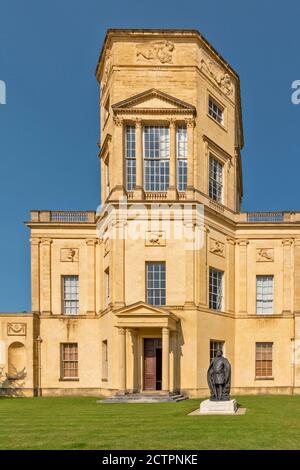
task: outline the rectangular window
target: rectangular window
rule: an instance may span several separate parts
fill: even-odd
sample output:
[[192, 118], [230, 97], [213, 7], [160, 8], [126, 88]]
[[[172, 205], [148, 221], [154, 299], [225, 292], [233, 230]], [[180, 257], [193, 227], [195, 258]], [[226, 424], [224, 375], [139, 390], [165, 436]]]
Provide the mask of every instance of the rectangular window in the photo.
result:
[[256, 356], [255, 373], [256, 377], [272, 377], [273, 373], [272, 368], [272, 353], [273, 343], [269, 342], [256, 342]]
[[210, 268], [209, 271], [209, 308], [216, 310], [222, 310], [223, 304], [223, 272], [212, 268]]
[[256, 277], [256, 314], [273, 314], [273, 275], [260, 275]]
[[224, 351], [224, 341], [222, 341], [210, 340], [210, 363], [216, 356], [216, 354], [218, 350], [221, 350], [223, 353]]
[[78, 343], [62, 343], [61, 346], [61, 379], [71, 379], [78, 378]]
[[107, 268], [104, 273], [105, 291], [105, 304], [108, 305], [110, 301], [110, 279], [109, 268]]
[[221, 163], [210, 154], [209, 161], [209, 197], [218, 202], [222, 204], [223, 196], [223, 164]]
[[146, 262], [146, 295], [147, 303], [151, 305], [161, 306], [166, 304], [166, 271], [165, 262]]
[[187, 128], [184, 126], [178, 126], [176, 135], [177, 167], [177, 187], [178, 191], [185, 191], [187, 186]]
[[126, 126], [125, 143], [125, 151], [126, 173], [126, 190], [131, 191], [135, 188], [136, 182], [136, 141], [135, 126]]
[[169, 184], [169, 128], [160, 126], [144, 126], [143, 133], [144, 144], [143, 148], [144, 166], [144, 171], [145, 191], [167, 191]]
[[106, 380], [108, 377], [108, 345], [107, 340], [103, 340], [105, 341], [102, 341], [102, 379]]
[[209, 98], [209, 107], [208, 112], [210, 116], [220, 124], [223, 125], [224, 117], [224, 109], [213, 100], [214, 99]]
[[76, 275], [70, 275], [66, 276], [63, 276], [63, 313], [67, 315], [75, 315], [79, 313], [79, 277]]

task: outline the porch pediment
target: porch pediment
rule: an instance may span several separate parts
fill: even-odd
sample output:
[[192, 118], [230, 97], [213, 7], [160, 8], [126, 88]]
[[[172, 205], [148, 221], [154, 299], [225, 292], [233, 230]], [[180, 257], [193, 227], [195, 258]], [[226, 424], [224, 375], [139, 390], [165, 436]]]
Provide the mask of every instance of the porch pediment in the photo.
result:
[[137, 328], [146, 327], [161, 328], [166, 327], [172, 330], [176, 330], [176, 325], [179, 320], [173, 313], [162, 307], [155, 307], [142, 302], [138, 302], [120, 309], [114, 312], [117, 319], [117, 327]]
[[188, 114], [194, 115], [196, 112], [196, 108], [192, 105], [156, 89], [151, 89], [135, 95], [113, 105], [112, 106], [114, 113], [143, 112], [145, 113], [151, 111], [169, 112]]

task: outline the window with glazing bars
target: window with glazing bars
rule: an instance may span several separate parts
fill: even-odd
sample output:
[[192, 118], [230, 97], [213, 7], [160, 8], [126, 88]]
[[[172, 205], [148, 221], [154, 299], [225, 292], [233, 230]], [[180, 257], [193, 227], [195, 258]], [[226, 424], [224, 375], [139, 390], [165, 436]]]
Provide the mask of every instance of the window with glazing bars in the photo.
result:
[[126, 190], [131, 191], [135, 188], [136, 182], [136, 139], [135, 126], [130, 126], [126, 126], [125, 139], [125, 150], [126, 172]]
[[177, 129], [177, 140], [176, 138], [177, 146], [177, 187], [178, 191], [185, 191], [187, 186], [187, 128], [184, 126], [178, 126]]
[[74, 315], [78, 314], [79, 310], [79, 280], [78, 276], [75, 275], [63, 276], [63, 314]]
[[222, 341], [210, 340], [210, 363], [216, 356], [216, 354], [218, 350], [221, 350], [223, 353], [224, 351], [224, 341]]
[[143, 130], [144, 143], [143, 147], [144, 165], [144, 187], [145, 191], [167, 191], [169, 184], [169, 128], [160, 126], [145, 126]]
[[260, 275], [256, 277], [256, 314], [273, 314], [273, 275]]
[[147, 303], [149, 304], [158, 306], [166, 304], [166, 270], [164, 262], [146, 262], [146, 293]]
[[222, 203], [223, 195], [223, 165], [216, 159], [210, 154], [209, 161], [209, 197], [218, 202]]
[[223, 109], [219, 106], [211, 99], [209, 99], [209, 107], [208, 111], [210, 116], [220, 124], [223, 124], [223, 113], [224, 113]]
[[223, 272], [220, 271], [212, 268], [210, 268], [209, 271], [209, 308], [216, 310], [222, 310], [223, 302]]
[[255, 373], [256, 377], [272, 377], [273, 373], [272, 368], [272, 353], [273, 343], [269, 342], [256, 342], [256, 354]]
[[61, 346], [61, 378], [66, 379], [74, 378], [78, 378], [78, 343], [62, 343]]

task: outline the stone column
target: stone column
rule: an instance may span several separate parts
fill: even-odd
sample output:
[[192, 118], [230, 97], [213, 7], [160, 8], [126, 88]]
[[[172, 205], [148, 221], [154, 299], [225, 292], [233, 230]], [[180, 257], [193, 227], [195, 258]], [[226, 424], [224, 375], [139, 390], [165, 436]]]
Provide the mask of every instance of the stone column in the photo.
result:
[[169, 344], [170, 340], [169, 336], [169, 329], [164, 327], [163, 329], [162, 327], [162, 390], [165, 391], [169, 391]]
[[294, 309], [295, 313], [300, 314], [300, 239], [295, 239], [294, 244]]
[[169, 180], [168, 199], [175, 199], [177, 194], [176, 177], [177, 156], [176, 153], [176, 123], [175, 119], [171, 119], [170, 122], [169, 126], [170, 132], [170, 169]]
[[98, 313], [102, 310], [103, 306], [103, 284], [104, 286], [103, 277], [103, 257], [104, 259], [103, 250], [103, 239], [99, 238], [96, 244], [95, 249], [95, 309]]
[[291, 267], [291, 252], [293, 240], [287, 239], [282, 241], [283, 249], [283, 313], [291, 313], [292, 288], [291, 282], [292, 278]]
[[226, 282], [226, 290], [225, 295], [226, 301], [227, 307], [226, 305], [226, 310], [231, 313], [235, 313], [235, 240], [229, 237], [227, 238], [226, 261], [226, 276], [225, 274]]
[[135, 119], [136, 139], [136, 187], [134, 192], [135, 194], [135, 198], [140, 199], [142, 199], [143, 195], [143, 156], [142, 133], [142, 122], [140, 118]]
[[31, 241], [31, 298], [32, 312], [40, 312], [40, 252], [39, 254], [40, 249], [39, 246], [41, 241], [37, 238], [31, 238], [30, 243]]
[[239, 246], [239, 271], [238, 275], [239, 281], [239, 314], [247, 314], [247, 246], [250, 242], [247, 240], [238, 240], [237, 242]]
[[172, 391], [174, 392], [178, 391], [180, 387], [179, 380], [179, 369], [180, 365], [179, 348], [179, 340], [178, 335], [179, 337], [178, 329], [178, 325], [176, 330], [173, 334], [174, 355], [174, 363], [173, 378]]
[[90, 315], [95, 315], [95, 246], [98, 240], [94, 239], [87, 239], [86, 242], [87, 249], [86, 250], [87, 255], [86, 260], [87, 269], [86, 280], [86, 294], [87, 292], [86, 301], [86, 305], [87, 309], [86, 313]]
[[118, 393], [121, 394], [125, 394], [126, 390], [126, 329], [124, 328], [118, 328], [119, 350], [119, 388]]
[[[137, 386], [137, 374], [138, 370], [137, 369], [137, 330], [133, 328], [129, 328], [131, 329], [127, 329], [129, 335], [130, 341], [130, 366], [127, 367], [131, 367], [130, 368], [130, 372], [129, 383], [127, 387], [131, 392], [136, 392], [138, 387]], [[129, 358], [128, 359], [127, 364], [129, 364]]]
[[112, 301], [115, 307], [121, 307], [125, 305], [125, 221], [117, 221], [113, 229], [114, 231], [113, 247], [111, 251], [112, 268], [111, 277]]
[[192, 248], [193, 242], [192, 238], [195, 234], [195, 229], [193, 221], [185, 221], [184, 224], [185, 233], [187, 234], [185, 243], [191, 246], [186, 247], [185, 254], [185, 294], [186, 292], [185, 305], [195, 306], [195, 250]]
[[187, 143], [188, 159], [187, 166], [188, 164], [187, 173], [187, 190], [188, 196], [189, 198], [193, 198], [194, 190], [194, 131], [195, 121], [192, 117], [192, 119], [186, 119], [187, 131]]
[[40, 254], [41, 258], [41, 286], [40, 309], [42, 314], [49, 315], [51, 314], [51, 249], [52, 239], [41, 239], [41, 250]]
[[197, 273], [197, 284], [196, 282], [197, 290], [197, 296], [196, 303], [204, 306], [208, 306], [207, 293], [207, 275], [208, 277], [207, 268], [207, 239], [209, 231], [208, 227], [205, 226], [202, 228], [203, 232], [203, 245], [197, 253], [197, 261], [196, 265]]

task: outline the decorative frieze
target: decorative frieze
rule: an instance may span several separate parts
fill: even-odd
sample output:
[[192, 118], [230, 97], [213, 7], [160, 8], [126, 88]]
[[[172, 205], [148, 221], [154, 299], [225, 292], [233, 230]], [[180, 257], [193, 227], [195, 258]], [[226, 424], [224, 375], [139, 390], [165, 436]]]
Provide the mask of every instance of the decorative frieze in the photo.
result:
[[138, 44], [136, 46], [136, 55], [137, 61], [159, 62], [162, 64], [173, 64], [173, 53], [175, 49], [175, 44], [167, 40], [163, 40], [161, 41], [155, 41], [146, 43]]
[[60, 258], [61, 262], [78, 262], [79, 256], [79, 252], [78, 248], [62, 248], [60, 251]]
[[7, 326], [7, 336], [26, 336], [26, 323], [8, 323]]
[[234, 89], [232, 81], [230, 76], [227, 72], [226, 74], [223, 69], [213, 61], [205, 55], [203, 53], [200, 63], [200, 69], [214, 81], [220, 88], [225, 95], [230, 96], [233, 94]]
[[273, 262], [274, 260], [274, 249], [272, 248], [258, 248], [256, 251], [256, 261], [259, 262]]

